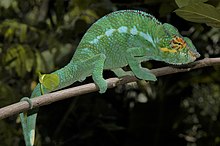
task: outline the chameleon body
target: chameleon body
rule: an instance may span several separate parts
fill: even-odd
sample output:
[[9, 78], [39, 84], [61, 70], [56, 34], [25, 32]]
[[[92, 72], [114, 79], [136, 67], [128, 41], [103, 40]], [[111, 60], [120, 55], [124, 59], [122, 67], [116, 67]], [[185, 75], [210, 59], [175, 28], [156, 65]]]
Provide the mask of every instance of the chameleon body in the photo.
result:
[[[87, 77], [91, 75], [95, 83], [100, 88], [99, 93], [104, 93], [107, 89], [107, 84], [103, 76], [103, 70], [107, 69], [112, 71], [119, 77], [127, 75], [133, 75], [140, 79], [151, 81], [156, 81], [156, 77], [146, 68], [141, 68], [141, 62], [151, 60], [162, 61], [171, 64], [177, 65], [190, 63], [200, 56], [196, 49], [189, 38], [182, 37], [176, 28], [171, 25], [166, 23], [162, 24], [151, 15], [141, 11], [135, 10], [121, 10], [109, 14], [101, 18], [90, 27], [83, 37], [76, 50], [76, 51], [69, 64], [59, 70], [51, 73], [57, 75], [59, 79], [59, 83], [57, 87], [50, 91], [44, 88], [44, 92], [46, 93], [63, 88], [72, 84], [77, 81], [82, 81]], [[35, 126], [37, 113], [31, 110], [26, 118], [23, 113], [20, 114], [26, 145], [30, 146], [34, 145]], [[41, 95], [40, 84], [38, 84], [32, 93], [31, 98]], [[132, 68], [130, 72], [126, 72], [121, 68], [128, 65]]]

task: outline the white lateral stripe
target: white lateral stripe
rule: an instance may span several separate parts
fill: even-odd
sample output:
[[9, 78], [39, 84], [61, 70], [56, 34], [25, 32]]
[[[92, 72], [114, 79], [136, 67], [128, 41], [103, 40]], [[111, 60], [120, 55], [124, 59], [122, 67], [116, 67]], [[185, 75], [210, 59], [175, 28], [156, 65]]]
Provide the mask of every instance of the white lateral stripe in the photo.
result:
[[82, 52], [86, 54], [87, 53], [92, 53], [93, 54], [92, 50], [89, 48], [82, 48], [81, 51]]
[[89, 42], [92, 44], [97, 44], [99, 40], [97, 39], [95, 39]]
[[129, 30], [131, 31], [128, 31], [128, 27], [126, 26], [121, 26], [117, 29], [115, 29], [111, 28], [105, 31], [105, 33], [96, 37], [96, 38], [89, 42], [92, 44], [97, 44], [102, 37], [107, 36], [107, 37], [112, 36], [115, 31], [118, 31], [120, 33], [131, 33], [133, 35], [138, 35], [142, 37], [146, 40], [153, 44], [154, 46], [155, 44], [155, 42], [153, 42], [158, 40], [153, 40], [153, 39], [149, 33], [145, 33], [140, 31], [139, 32], [136, 26], [132, 26], [134, 27]]
[[152, 43], [154, 43], [154, 42], [151, 36], [147, 33], [140, 32], [140, 36], [141, 36], [148, 41]]
[[111, 36], [115, 30], [116, 29], [110, 29], [106, 31], [105, 34], [107, 36]]
[[135, 25], [130, 31], [131, 34], [133, 35], [137, 35], [138, 33], [138, 31]]
[[128, 29], [126, 26], [122, 26], [118, 28], [118, 32], [121, 33], [126, 33]]
[[99, 35], [101, 36], [97, 36], [97, 39], [100, 39], [105, 36], [103, 35]]

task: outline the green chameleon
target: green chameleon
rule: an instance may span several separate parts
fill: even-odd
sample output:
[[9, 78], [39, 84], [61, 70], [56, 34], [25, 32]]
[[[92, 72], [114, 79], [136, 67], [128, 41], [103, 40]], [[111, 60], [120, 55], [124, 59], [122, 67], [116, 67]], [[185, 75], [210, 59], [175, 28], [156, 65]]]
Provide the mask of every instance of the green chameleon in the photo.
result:
[[[69, 64], [62, 68], [50, 74], [41, 75], [40, 82], [33, 91], [31, 98], [37, 97], [45, 93], [51, 92], [65, 87], [70, 85], [77, 81], [83, 81], [86, 77], [91, 76], [95, 83], [99, 88], [99, 93], [104, 93], [107, 89], [107, 85], [106, 81], [103, 77], [103, 70], [111, 70], [119, 77], [129, 75], [133, 75], [140, 79], [151, 81], [156, 81], [156, 77], [146, 68], [141, 67], [141, 62], [151, 60], [162, 61], [171, 64], [180, 65], [189, 63], [195, 61], [200, 55], [196, 50], [190, 39], [186, 37], [182, 37], [175, 27], [166, 23], [162, 24], [154, 17], [144, 12], [136, 10], [121, 10], [109, 14], [100, 19], [91, 26], [85, 34], [78, 46], [74, 55]], [[26, 146], [34, 146], [35, 128], [37, 113], [34, 108], [26, 113], [21, 113], [20, 115]], [[125, 71], [121, 68], [127, 66], [128, 64], [132, 71]], [[48, 79], [48, 81], [43, 81], [44, 79]]]

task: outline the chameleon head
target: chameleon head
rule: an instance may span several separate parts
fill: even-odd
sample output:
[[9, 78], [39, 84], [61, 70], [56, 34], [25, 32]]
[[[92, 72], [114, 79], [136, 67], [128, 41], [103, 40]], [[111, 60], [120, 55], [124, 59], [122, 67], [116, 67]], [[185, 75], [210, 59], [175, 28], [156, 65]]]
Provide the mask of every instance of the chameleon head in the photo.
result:
[[171, 25], [167, 24], [166, 25], [168, 26], [165, 26], [166, 33], [166, 37], [162, 39], [160, 47], [160, 56], [162, 60], [160, 61], [164, 61], [170, 64], [175, 64], [179, 65], [182, 64], [186, 64], [195, 61], [197, 57], [198, 59], [200, 56], [195, 47], [190, 39], [186, 37], [182, 37], [179, 33], [177, 29]]

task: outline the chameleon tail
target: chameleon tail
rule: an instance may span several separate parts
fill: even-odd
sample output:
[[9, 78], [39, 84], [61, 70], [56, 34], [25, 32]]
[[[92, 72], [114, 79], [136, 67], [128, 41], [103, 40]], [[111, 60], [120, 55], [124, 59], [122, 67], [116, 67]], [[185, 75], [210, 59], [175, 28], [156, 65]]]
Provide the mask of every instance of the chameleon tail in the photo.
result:
[[20, 113], [20, 117], [22, 126], [23, 132], [25, 143], [26, 146], [32, 146], [34, 145], [35, 135], [35, 128], [37, 113], [31, 115], [27, 117], [27, 114], [25, 113]]
[[25, 143], [26, 146], [31, 146], [30, 139], [28, 132], [27, 121], [27, 114], [25, 113], [21, 113], [19, 114], [22, 126], [23, 132]]
[[[26, 113], [20, 113], [20, 116], [22, 127], [25, 143], [26, 146], [32, 146], [34, 145], [35, 137], [35, 129], [37, 114], [38, 109], [33, 109], [31, 110]], [[31, 98], [36, 97], [41, 95], [40, 86], [40, 84], [38, 84], [35, 88], [31, 96]]]
[[[49, 92], [64, 88], [70, 85], [76, 81], [81, 75], [82, 73], [77, 70], [77, 65], [74, 65], [72, 62], [67, 65], [59, 70], [58, 70], [51, 74], [55, 74], [58, 76], [59, 80], [59, 82], [58, 87], [51, 90], [48, 90], [45, 88], [44, 87], [42, 92], [41, 89], [41, 85], [40, 83], [37, 85], [32, 93], [31, 98], [37, 97], [42, 95], [42, 93], [45, 94]], [[35, 136], [35, 132], [37, 113], [37, 108], [31, 110], [26, 113], [21, 113], [20, 116], [21, 121], [22, 125], [23, 133], [26, 146], [33, 146], [34, 144]], [[52, 84], [53, 82], [49, 83]]]

